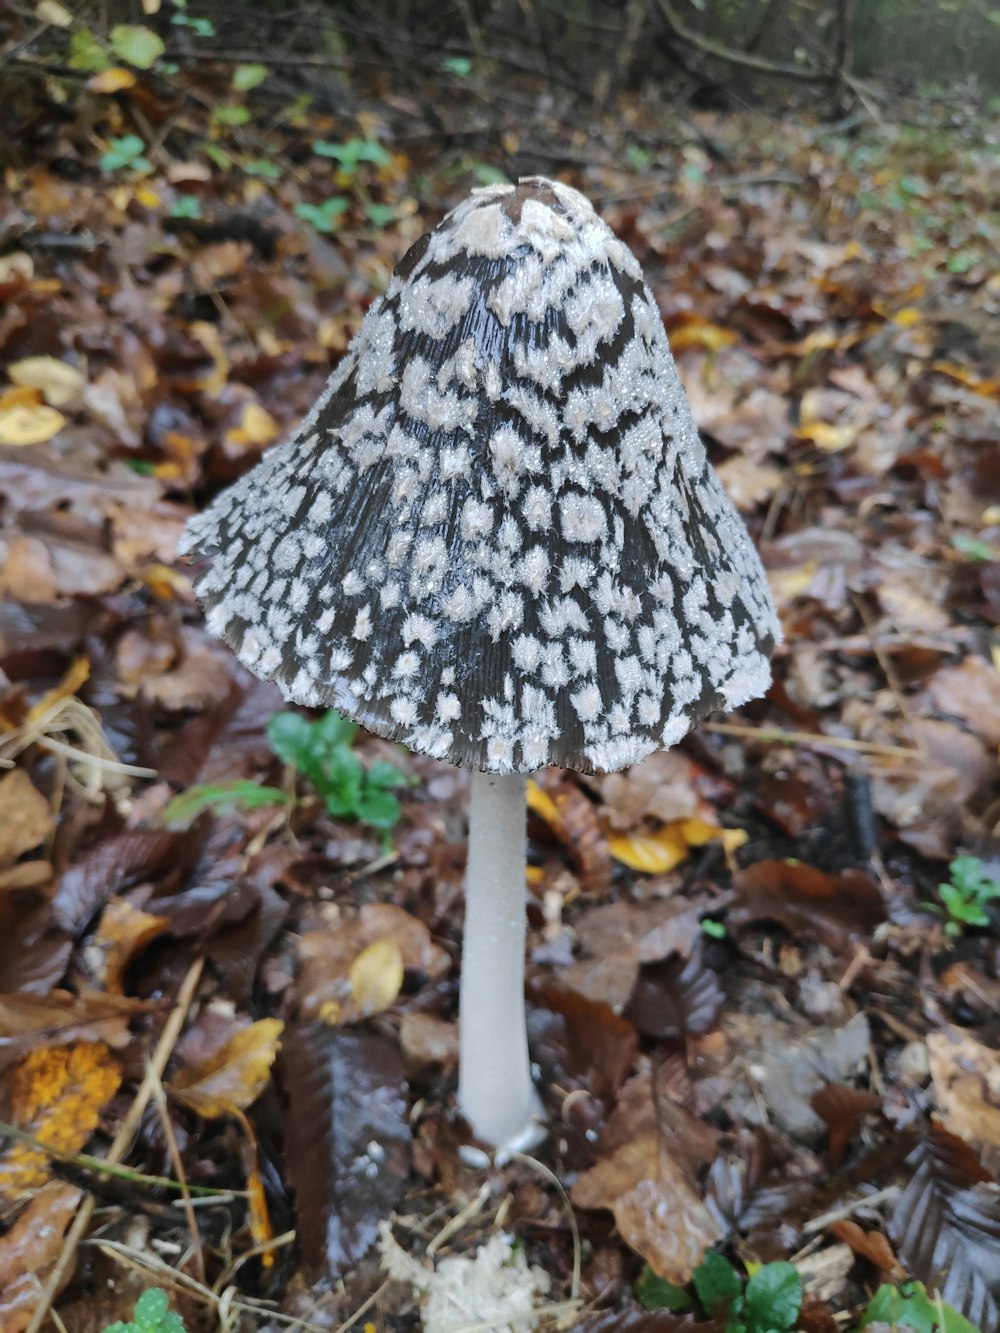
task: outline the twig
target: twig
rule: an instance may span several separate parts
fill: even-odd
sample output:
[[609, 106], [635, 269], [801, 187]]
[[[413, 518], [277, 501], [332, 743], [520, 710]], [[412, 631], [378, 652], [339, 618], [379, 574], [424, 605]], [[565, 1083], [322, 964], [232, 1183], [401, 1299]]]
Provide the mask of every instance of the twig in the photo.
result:
[[181, 1188], [182, 1203], [189, 1229], [194, 1256], [197, 1277], [202, 1283], [206, 1283], [206, 1271], [198, 1221], [195, 1215], [180, 1153], [170, 1116], [162, 1081], [148, 1063], [145, 1076], [150, 1079], [153, 1097], [159, 1115], [171, 1162]]
[[703, 53], [731, 64], [773, 76], [807, 82], [820, 82], [830, 77], [829, 72], [780, 62], [775, 62], [748, 52], [742, 52], [725, 46], [686, 27], [668, 0], [655, 0], [656, 6], [665, 24], [677, 39]]
[[805, 1223], [802, 1230], [806, 1233], [811, 1233], [825, 1229], [833, 1223], [848, 1218], [855, 1212], [865, 1207], [872, 1206], [891, 1200], [899, 1194], [901, 1188], [897, 1185], [890, 1185], [876, 1192], [856, 1199]]
[[530, 1167], [556, 1188], [566, 1205], [573, 1240], [574, 1254], [571, 1287], [571, 1299], [574, 1303], [578, 1302], [582, 1265], [582, 1246], [574, 1209], [568, 1193], [556, 1174], [547, 1166], [533, 1157], [518, 1151], [510, 1151], [509, 1157]]
[[842, 749], [874, 756], [918, 761], [924, 757], [919, 750], [900, 746], [887, 745], [832, 736], [820, 733], [785, 730], [777, 727], [758, 728], [744, 725], [715, 723], [702, 723], [702, 729], [713, 733], [766, 743], [811, 746], [818, 748]]
[[[203, 958], [197, 958], [192, 964], [181, 986], [175, 1006], [167, 1020], [142, 1083], [110, 1146], [107, 1157], [112, 1163], [119, 1163], [130, 1149], [146, 1108], [153, 1094], [152, 1074], [161, 1079], [180, 1033], [194, 997], [204, 964]], [[45, 1321], [89, 1224], [96, 1202], [94, 1196], [89, 1195], [83, 1201], [66, 1236], [61, 1253], [46, 1282], [26, 1333], [38, 1333]]]

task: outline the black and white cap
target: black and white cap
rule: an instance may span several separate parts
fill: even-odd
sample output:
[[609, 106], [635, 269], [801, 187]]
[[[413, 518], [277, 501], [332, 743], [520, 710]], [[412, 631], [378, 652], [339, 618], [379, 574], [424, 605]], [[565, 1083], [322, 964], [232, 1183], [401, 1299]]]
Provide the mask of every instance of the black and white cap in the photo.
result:
[[733, 708], [766, 691], [770, 678], [768, 655], [781, 634], [760, 561], [698, 438], [655, 303], [634, 257], [575, 189], [532, 178], [476, 191], [408, 251], [300, 430], [188, 524], [182, 551], [211, 563], [198, 585], [211, 630], [229, 643], [246, 666], [303, 705], [330, 705], [371, 731], [438, 758], [498, 773], [531, 771], [548, 764], [588, 771], [616, 771], [678, 741], [696, 720], [716, 708]]

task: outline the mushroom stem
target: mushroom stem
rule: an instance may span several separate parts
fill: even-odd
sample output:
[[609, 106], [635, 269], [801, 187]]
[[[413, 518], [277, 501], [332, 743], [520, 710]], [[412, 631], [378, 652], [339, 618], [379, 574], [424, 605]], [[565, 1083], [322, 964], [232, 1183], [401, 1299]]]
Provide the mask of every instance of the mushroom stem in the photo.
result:
[[524, 972], [526, 929], [526, 776], [473, 772], [471, 776], [469, 849], [466, 884], [465, 926], [460, 991], [459, 1106], [479, 1139], [495, 1147], [513, 1149], [531, 1140], [536, 1099], [530, 1075], [525, 1019]]

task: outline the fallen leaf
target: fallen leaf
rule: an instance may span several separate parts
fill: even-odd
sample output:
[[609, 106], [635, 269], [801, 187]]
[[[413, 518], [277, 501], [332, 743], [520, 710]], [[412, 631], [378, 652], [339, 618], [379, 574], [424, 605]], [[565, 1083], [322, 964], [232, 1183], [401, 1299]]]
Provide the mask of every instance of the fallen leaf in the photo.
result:
[[142, 911], [123, 898], [114, 896], [106, 904], [99, 923], [87, 950], [87, 957], [95, 983], [111, 994], [122, 995], [124, 974], [133, 959], [154, 939], [164, 932], [169, 923], [167, 918]]
[[402, 1017], [400, 1025], [400, 1044], [409, 1070], [416, 1072], [435, 1065], [450, 1068], [457, 1064], [459, 1047], [457, 1025], [434, 1015], [420, 1012], [405, 1012]]
[[404, 965], [399, 943], [391, 937], [384, 937], [367, 946], [352, 963], [349, 971], [350, 997], [353, 1013], [363, 1019], [383, 1011], [393, 1003], [399, 994], [404, 979]]
[[836, 876], [795, 861], [766, 860], [740, 871], [732, 883], [739, 898], [729, 912], [729, 922], [737, 929], [753, 922], [767, 920], [779, 922], [794, 936], [818, 940], [834, 950], [843, 950], [854, 939], [868, 936], [886, 918], [886, 910], [877, 886], [865, 873], [849, 870]]
[[67, 1184], [52, 1182], [43, 1187], [18, 1215], [8, 1231], [0, 1239], [0, 1329], [5, 1333], [20, 1333], [28, 1327], [39, 1303], [45, 1277], [62, 1253], [66, 1231], [75, 1214], [83, 1192]]
[[137, 81], [134, 72], [119, 66], [109, 68], [94, 75], [87, 80], [86, 87], [88, 91], [100, 94], [112, 94], [133, 87]]
[[709, 824], [697, 817], [668, 824], [653, 834], [636, 834], [608, 839], [612, 857], [630, 868], [648, 874], [663, 874], [673, 870], [687, 858], [692, 848], [701, 847], [712, 841], [719, 841], [728, 855], [747, 842], [747, 833], [741, 829], [724, 829]]
[[934, 676], [928, 688], [928, 698], [935, 709], [941, 713], [959, 719], [990, 746], [1000, 746], [1000, 670], [996, 664], [975, 655], [965, 658], [959, 666], [943, 669]]
[[[124, 1048], [131, 1040], [128, 1024], [130, 1015], [143, 1010], [143, 1003], [91, 991], [75, 994], [61, 990], [49, 990], [44, 994], [16, 993], [0, 994], [0, 1045], [21, 1055], [29, 1047], [90, 1041], [118, 1049]], [[30, 949], [43, 952], [35, 941], [30, 941]], [[59, 960], [63, 960], [63, 951], [59, 950]]]
[[689, 1182], [689, 1171], [674, 1158], [661, 1134], [646, 1129], [618, 1146], [610, 1155], [579, 1176], [570, 1193], [576, 1207], [611, 1210], [622, 1239], [647, 1262], [658, 1276], [682, 1286], [690, 1281], [706, 1250], [720, 1238], [721, 1230]]
[[77, 396], [85, 382], [83, 374], [74, 367], [51, 356], [34, 356], [12, 363], [6, 370], [13, 384], [39, 390], [48, 406], [56, 408], [65, 406]]
[[0, 411], [0, 446], [26, 446], [40, 444], [52, 439], [67, 424], [62, 414], [53, 408], [40, 404], [32, 406], [17, 406]]
[[862, 1227], [851, 1219], [844, 1219], [830, 1223], [829, 1232], [849, 1246], [855, 1255], [865, 1259], [887, 1274], [893, 1281], [901, 1281], [905, 1276], [905, 1272], [899, 1263], [888, 1239], [882, 1232], [874, 1230], [865, 1231]]
[[980, 1043], [968, 1032], [953, 1026], [928, 1034], [926, 1041], [934, 1089], [944, 1126], [958, 1137], [978, 1145], [1000, 1147], [1000, 1053]]
[[247, 1109], [260, 1096], [270, 1079], [272, 1066], [277, 1055], [284, 1024], [278, 1019], [262, 1019], [241, 1029], [217, 1051], [203, 1063], [180, 1070], [169, 1083], [168, 1091], [204, 1118], [212, 1119]]
[[[101, 1112], [117, 1091], [121, 1081], [119, 1066], [108, 1048], [101, 1043], [78, 1042], [67, 1046], [45, 1047], [31, 1052], [11, 1071], [9, 1093], [10, 1121], [52, 1150], [65, 1156], [77, 1153], [86, 1145], [97, 1126]], [[0, 1196], [9, 1204], [32, 1194], [47, 1182], [51, 1174], [48, 1155], [39, 1147], [14, 1139], [0, 1156]]]
[[26, 773], [20, 769], [14, 769], [0, 778], [0, 866], [9, 866], [25, 853], [37, 847], [47, 839], [53, 827], [53, 817], [48, 802], [34, 786]]
[[345, 1274], [365, 1257], [377, 1238], [379, 1220], [389, 1216], [407, 1184], [410, 1134], [405, 1080], [399, 1045], [379, 1035], [310, 1023], [290, 1026], [283, 1048], [284, 1082], [288, 1089], [286, 1155], [289, 1177], [295, 1193], [298, 1239], [309, 1267], [335, 1278]]

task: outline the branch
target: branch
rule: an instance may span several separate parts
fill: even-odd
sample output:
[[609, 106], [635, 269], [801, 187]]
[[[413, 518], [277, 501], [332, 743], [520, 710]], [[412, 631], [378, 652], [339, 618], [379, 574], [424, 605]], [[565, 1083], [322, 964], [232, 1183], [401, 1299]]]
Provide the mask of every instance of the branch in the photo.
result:
[[763, 57], [729, 48], [686, 27], [673, 8], [669, 0], [655, 0], [656, 6], [665, 24], [677, 39], [703, 53], [731, 64], [750, 69], [772, 76], [808, 82], [819, 82], [831, 77], [826, 71], [771, 61]]

